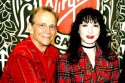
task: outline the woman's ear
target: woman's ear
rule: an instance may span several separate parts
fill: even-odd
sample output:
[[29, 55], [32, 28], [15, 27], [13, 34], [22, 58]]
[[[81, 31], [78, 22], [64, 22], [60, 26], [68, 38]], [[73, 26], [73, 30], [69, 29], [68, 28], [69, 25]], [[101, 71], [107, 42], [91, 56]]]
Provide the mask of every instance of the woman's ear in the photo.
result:
[[27, 27], [30, 34], [33, 34], [33, 26], [30, 22], [29, 24], [28, 22]]

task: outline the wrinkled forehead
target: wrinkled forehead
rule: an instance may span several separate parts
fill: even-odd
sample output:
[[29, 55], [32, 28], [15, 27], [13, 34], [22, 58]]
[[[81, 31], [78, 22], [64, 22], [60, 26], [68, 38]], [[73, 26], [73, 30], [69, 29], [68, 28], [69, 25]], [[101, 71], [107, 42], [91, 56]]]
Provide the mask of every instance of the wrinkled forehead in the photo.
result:
[[52, 17], [49, 19], [53, 19], [51, 18], [56, 19], [53, 13], [48, 11], [41, 10], [37, 12], [34, 18], [35, 19], [39, 19], [48, 17]]

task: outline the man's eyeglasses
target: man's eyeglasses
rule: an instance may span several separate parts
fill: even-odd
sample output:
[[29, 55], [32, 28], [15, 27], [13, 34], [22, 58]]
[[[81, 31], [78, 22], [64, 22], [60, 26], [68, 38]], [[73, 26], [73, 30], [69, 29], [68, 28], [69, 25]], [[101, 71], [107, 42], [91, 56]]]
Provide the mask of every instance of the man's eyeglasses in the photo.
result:
[[32, 23], [35, 24], [41, 27], [41, 28], [45, 28], [48, 27], [52, 29], [56, 29], [57, 26], [56, 26], [52, 24], [48, 26], [46, 25], [48, 24], [42, 23], [43, 24]]

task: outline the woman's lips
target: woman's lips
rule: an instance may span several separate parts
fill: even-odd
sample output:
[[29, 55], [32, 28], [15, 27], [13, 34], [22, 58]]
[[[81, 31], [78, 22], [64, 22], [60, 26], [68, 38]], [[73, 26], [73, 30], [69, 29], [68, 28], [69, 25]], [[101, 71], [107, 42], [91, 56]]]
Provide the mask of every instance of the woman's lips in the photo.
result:
[[93, 39], [95, 37], [93, 36], [87, 35], [86, 37], [89, 39]]

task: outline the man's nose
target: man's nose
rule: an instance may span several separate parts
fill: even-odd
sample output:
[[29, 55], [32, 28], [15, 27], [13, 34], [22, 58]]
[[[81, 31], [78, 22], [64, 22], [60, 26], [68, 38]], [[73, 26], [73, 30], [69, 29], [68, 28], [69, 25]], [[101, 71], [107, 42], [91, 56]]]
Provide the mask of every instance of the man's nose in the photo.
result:
[[46, 33], [50, 33], [50, 27], [48, 26], [47, 25], [45, 29]]

